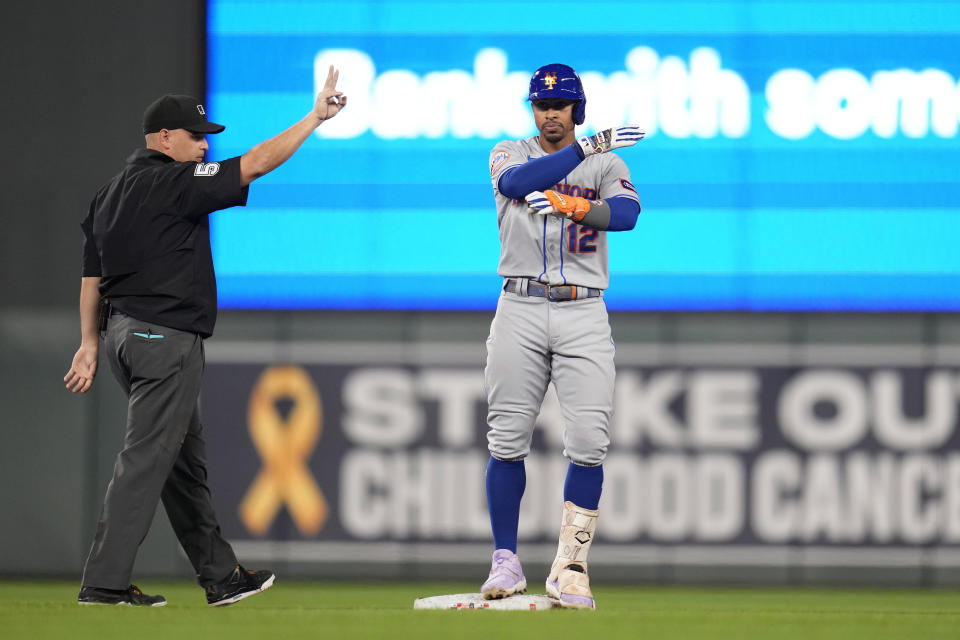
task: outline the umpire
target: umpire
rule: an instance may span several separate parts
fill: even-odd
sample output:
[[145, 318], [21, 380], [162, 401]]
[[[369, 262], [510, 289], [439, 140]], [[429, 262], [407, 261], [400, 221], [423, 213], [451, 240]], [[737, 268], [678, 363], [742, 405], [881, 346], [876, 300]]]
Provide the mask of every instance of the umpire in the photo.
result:
[[208, 213], [246, 203], [249, 184], [285, 162], [323, 121], [335, 116], [346, 105], [346, 96], [335, 89], [339, 73], [332, 67], [310, 113], [284, 132], [257, 145], [243, 155], [220, 162], [205, 163], [206, 135], [220, 133], [225, 127], [207, 120], [203, 106], [194, 97], [166, 94], [147, 107], [142, 123], [147, 146], [132, 153], [122, 171], [98, 191], [81, 226], [84, 234], [80, 308], [82, 340], [64, 380], [71, 391], [85, 393], [93, 384], [101, 341], [113, 373], [129, 400], [124, 444], [116, 460], [84, 571], [78, 603], [165, 606], [164, 597], [146, 595], [130, 582], [135, 557], [161, 499], [179, 541], [190, 560], [211, 606], [230, 604], [270, 587], [275, 577], [271, 571], [248, 571], [238, 564], [234, 551], [221, 535], [206, 482], [205, 445], [197, 407], [204, 361], [203, 340], [213, 334], [216, 317], [216, 286], [209, 236]]

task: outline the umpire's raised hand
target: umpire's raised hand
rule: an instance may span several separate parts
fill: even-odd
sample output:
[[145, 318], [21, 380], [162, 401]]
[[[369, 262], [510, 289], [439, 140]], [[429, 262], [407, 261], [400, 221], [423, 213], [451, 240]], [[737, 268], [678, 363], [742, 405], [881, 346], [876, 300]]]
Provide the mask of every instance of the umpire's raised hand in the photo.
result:
[[347, 100], [347, 96], [335, 88], [339, 77], [339, 72], [331, 65], [328, 70], [328, 74], [323, 88], [318, 94], [314, 108], [314, 112], [321, 121], [329, 119], [335, 116], [346, 106]]
[[331, 65], [323, 88], [317, 96], [313, 109], [301, 120], [283, 132], [255, 146], [241, 157], [241, 184], [246, 185], [268, 173], [286, 161], [321, 123], [335, 116], [346, 105], [347, 96], [335, 88], [340, 73]]

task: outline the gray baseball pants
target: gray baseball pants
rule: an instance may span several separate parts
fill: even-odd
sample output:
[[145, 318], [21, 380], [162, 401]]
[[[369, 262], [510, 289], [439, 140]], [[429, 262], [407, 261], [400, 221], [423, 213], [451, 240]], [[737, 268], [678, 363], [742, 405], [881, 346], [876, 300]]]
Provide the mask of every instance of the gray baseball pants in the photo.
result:
[[161, 499], [177, 537], [197, 573], [198, 581], [203, 587], [221, 581], [238, 565], [232, 549], [221, 535], [206, 482], [205, 442], [199, 417], [198, 400], [204, 363], [203, 340], [197, 334], [145, 323], [115, 311], [101, 337], [102, 348], [114, 374], [128, 398], [128, 412], [123, 448], [117, 457], [83, 575], [82, 585], [110, 589], [125, 589], [129, 585], [137, 551], [147, 533]]
[[605, 303], [600, 297], [558, 302], [502, 292], [488, 340], [485, 379], [488, 401], [488, 447], [492, 456], [502, 460], [523, 459], [529, 454], [534, 426], [549, 382], [554, 384], [564, 420], [564, 455], [573, 462], [585, 466], [600, 465], [605, 458], [609, 444], [609, 424], [612, 416], [615, 378], [614, 349]]

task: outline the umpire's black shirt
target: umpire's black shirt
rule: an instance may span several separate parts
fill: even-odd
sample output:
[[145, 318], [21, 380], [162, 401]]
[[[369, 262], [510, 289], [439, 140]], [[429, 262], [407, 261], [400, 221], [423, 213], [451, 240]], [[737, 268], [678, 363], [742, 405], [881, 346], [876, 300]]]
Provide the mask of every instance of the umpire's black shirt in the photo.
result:
[[235, 157], [220, 163], [177, 162], [165, 154], [155, 150], [139, 149], [128, 158], [126, 167], [97, 193], [81, 226], [84, 232], [82, 276], [101, 277], [99, 292], [121, 311], [138, 320], [197, 333], [204, 337], [212, 336], [217, 314], [216, 284], [210, 244], [208, 214], [217, 210], [246, 203], [248, 188], [241, 185], [240, 157]]

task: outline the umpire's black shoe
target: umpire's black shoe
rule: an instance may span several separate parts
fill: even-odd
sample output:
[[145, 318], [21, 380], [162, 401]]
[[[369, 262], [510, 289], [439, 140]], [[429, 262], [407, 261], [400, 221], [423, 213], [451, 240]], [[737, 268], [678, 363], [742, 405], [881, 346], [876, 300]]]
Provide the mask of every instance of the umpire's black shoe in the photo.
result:
[[275, 580], [275, 573], [266, 570], [256, 571], [247, 570], [238, 564], [235, 569], [225, 580], [205, 588], [208, 605], [213, 606], [219, 606], [228, 605], [263, 591], [272, 586]]
[[146, 595], [137, 587], [131, 584], [124, 590], [116, 590], [85, 586], [81, 587], [78, 598], [78, 603], [82, 605], [118, 605], [159, 607], [168, 605], [166, 599], [160, 595]]

